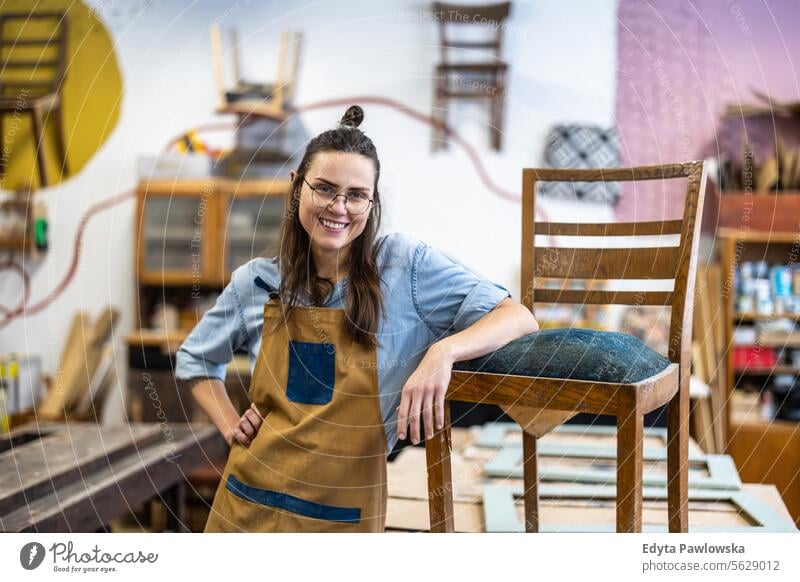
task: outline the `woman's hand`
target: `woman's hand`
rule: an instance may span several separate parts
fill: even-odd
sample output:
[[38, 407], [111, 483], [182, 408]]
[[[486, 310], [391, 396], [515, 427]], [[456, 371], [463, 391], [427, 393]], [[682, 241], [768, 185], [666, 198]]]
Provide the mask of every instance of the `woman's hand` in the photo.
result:
[[444, 343], [436, 343], [431, 346], [417, 368], [411, 375], [404, 386], [398, 411], [398, 437], [404, 440], [409, 423], [411, 442], [417, 445], [420, 441], [420, 416], [422, 417], [426, 439], [432, 438], [435, 430], [442, 429], [444, 422], [445, 395], [450, 381], [453, 362], [452, 354]]
[[232, 447], [235, 441], [245, 446], [249, 446], [262, 424], [263, 418], [255, 404], [256, 403], [252, 403], [250, 408], [239, 418], [236, 424], [225, 438]]

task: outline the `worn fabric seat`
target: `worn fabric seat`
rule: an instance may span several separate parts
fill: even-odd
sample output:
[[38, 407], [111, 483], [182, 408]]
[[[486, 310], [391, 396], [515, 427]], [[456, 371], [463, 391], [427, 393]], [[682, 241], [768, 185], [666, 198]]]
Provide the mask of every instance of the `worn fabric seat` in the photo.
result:
[[664, 370], [670, 363], [668, 359], [650, 348], [636, 337], [625, 333], [572, 328], [542, 330], [517, 338], [494, 352], [471, 360], [459, 362], [454, 365], [454, 370], [526, 376], [598, 381], [616, 383], [635, 383], [651, 377]]

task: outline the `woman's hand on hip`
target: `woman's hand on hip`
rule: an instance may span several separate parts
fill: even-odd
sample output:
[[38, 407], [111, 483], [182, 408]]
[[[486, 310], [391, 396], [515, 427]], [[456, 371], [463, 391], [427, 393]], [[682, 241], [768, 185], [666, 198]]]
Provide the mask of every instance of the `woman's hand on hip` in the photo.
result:
[[443, 427], [444, 419], [445, 396], [450, 380], [453, 362], [452, 355], [444, 344], [438, 343], [431, 346], [419, 365], [406, 382], [402, 392], [400, 405], [398, 409], [398, 438], [405, 439], [409, 425], [412, 444], [420, 443], [420, 418], [422, 418], [426, 440], [432, 438], [435, 431]]
[[262, 424], [263, 418], [256, 405], [252, 403], [250, 408], [240, 417], [237, 423], [233, 428], [227, 440], [230, 446], [236, 441], [245, 446], [249, 446]]

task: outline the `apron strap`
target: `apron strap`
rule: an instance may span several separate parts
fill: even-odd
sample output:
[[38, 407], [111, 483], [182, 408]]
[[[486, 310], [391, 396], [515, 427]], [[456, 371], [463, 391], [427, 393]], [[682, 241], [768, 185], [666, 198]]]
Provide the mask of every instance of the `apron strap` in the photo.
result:
[[277, 302], [279, 300], [280, 296], [279, 292], [273, 287], [267, 284], [260, 276], [256, 276], [254, 280], [254, 284], [259, 287], [267, 291], [269, 297], [268, 301], [272, 302], [273, 301]]

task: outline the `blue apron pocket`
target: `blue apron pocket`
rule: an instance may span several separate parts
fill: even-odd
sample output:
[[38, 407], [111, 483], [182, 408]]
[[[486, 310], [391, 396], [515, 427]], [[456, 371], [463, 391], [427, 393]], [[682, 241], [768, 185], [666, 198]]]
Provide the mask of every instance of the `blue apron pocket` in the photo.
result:
[[327, 404], [332, 400], [334, 387], [335, 371], [335, 345], [327, 343], [315, 343], [290, 340], [289, 345], [289, 353], [288, 376], [286, 391], [287, 398], [293, 402], [305, 404]]
[[235, 495], [247, 501], [285, 510], [307, 517], [337, 522], [359, 523], [361, 509], [320, 504], [280, 492], [254, 487], [243, 483], [233, 475], [229, 474], [226, 484], [226, 488]]

